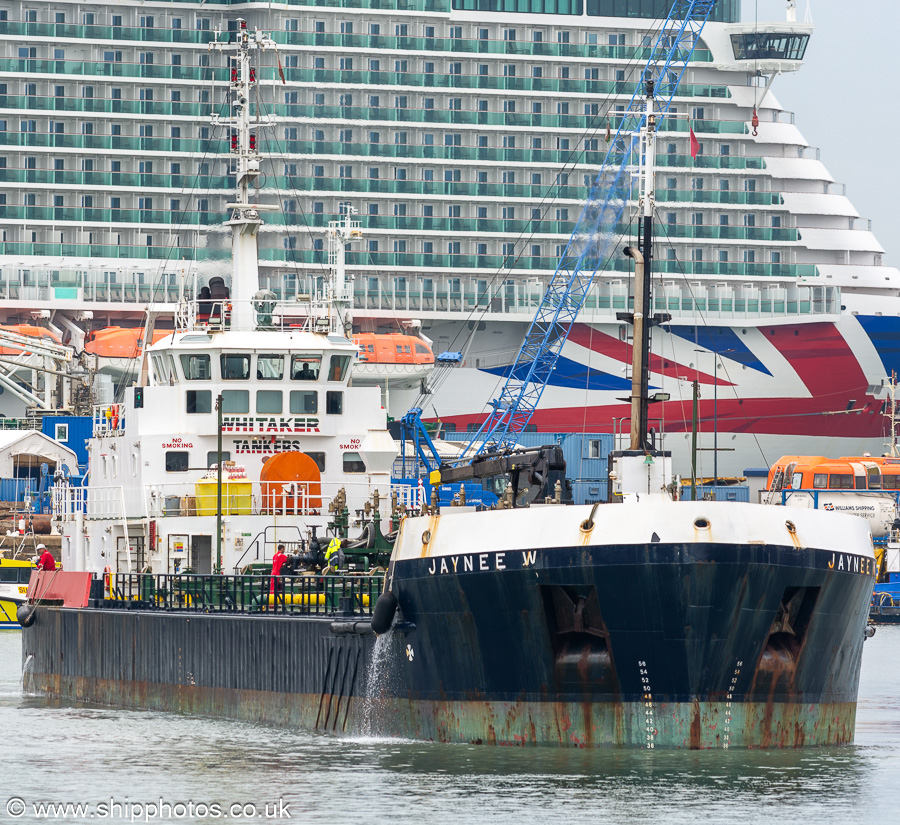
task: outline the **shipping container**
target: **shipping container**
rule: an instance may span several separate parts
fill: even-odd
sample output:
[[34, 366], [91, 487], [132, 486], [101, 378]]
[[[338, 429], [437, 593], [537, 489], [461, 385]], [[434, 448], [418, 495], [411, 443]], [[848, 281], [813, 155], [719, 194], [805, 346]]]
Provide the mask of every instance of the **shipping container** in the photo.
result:
[[0, 481], [0, 501], [7, 502], [23, 503], [26, 494], [33, 499], [39, 484], [35, 478], [2, 478]]
[[[708, 500], [746, 502], [750, 500], [749, 487], [745, 485], [697, 485], [696, 500]], [[690, 481], [683, 483], [681, 495], [683, 500], [692, 500]]]
[[61, 416], [45, 416], [42, 421], [41, 431], [46, 435], [52, 438], [70, 449], [76, 454], [80, 471], [82, 475], [86, 472], [88, 459], [87, 441], [92, 435], [93, 422], [91, 416], [59, 415]]

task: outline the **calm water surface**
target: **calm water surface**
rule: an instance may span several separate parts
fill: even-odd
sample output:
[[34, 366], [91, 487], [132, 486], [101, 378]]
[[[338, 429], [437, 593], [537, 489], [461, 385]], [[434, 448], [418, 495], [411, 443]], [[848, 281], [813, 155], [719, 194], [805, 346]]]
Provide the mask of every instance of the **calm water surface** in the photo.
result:
[[[571, 750], [527, 750], [357, 739], [349, 740], [284, 729], [165, 714], [78, 707], [23, 694], [20, 663], [21, 635], [15, 631], [0, 631], [0, 724], [8, 761], [0, 776], [0, 822], [215, 822], [230, 821], [325, 823], [560, 823], [691, 823], [835, 823], [860, 825], [895, 821], [900, 801], [900, 627], [882, 627], [865, 645], [855, 746], [786, 752], [614, 752]], [[35, 803], [87, 804], [85, 812], [38, 813]]]

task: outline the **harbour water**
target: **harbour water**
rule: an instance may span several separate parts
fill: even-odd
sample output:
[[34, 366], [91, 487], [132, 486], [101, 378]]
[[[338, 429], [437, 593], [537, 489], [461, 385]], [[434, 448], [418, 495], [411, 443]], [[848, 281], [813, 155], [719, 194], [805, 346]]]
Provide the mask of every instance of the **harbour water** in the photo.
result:
[[568, 823], [732, 823], [866, 823], [893, 820], [900, 799], [900, 627], [881, 627], [864, 648], [856, 742], [853, 746], [794, 751], [664, 752], [492, 748], [372, 739], [347, 739], [203, 718], [82, 706], [46, 700], [23, 691], [20, 633], [0, 630], [0, 724], [8, 760], [0, 781], [0, 822], [171, 822], [270, 821], [343, 825], [350, 823], [517, 823], [560, 819]]

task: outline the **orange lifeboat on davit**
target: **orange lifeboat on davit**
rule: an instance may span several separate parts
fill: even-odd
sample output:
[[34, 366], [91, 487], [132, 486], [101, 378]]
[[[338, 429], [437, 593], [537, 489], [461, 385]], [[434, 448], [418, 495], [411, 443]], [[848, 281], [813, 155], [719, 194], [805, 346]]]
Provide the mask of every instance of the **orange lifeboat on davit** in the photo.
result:
[[[126, 373], [135, 370], [143, 349], [145, 328], [127, 328], [113, 326], [93, 331], [85, 338], [84, 351], [97, 356], [97, 367], [100, 372], [117, 378]], [[164, 330], [158, 330], [153, 333], [153, 344], [172, 333]]]
[[[42, 327], [24, 324], [17, 325], [4, 325], [0, 326], [3, 331], [16, 334], [20, 336], [46, 340], [58, 344], [62, 343], [60, 337], [51, 331]], [[0, 347], [0, 355], [18, 355], [24, 352], [22, 348], [11, 345]]]
[[[96, 355], [100, 358], [135, 358], [141, 355], [145, 332], [145, 328], [125, 328], [114, 326], [92, 332], [86, 337], [84, 348], [86, 352]], [[171, 334], [164, 330], [154, 331], [152, 344]]]
[[353, 340], [359, 347], [359, 357], [353, 367], [352, 378], [355, 385], [389, 385], [396, 388], [411, 388], [427, 377], [434, 367], [435, 359], [431, 347], [422, 339], [414, 336], [397, 333], [360, 333], [353, 336]]

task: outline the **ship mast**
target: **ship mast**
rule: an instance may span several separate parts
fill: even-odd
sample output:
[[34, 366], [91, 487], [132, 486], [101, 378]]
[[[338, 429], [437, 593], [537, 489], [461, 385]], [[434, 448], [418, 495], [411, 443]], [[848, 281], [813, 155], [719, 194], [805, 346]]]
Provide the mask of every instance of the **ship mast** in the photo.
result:
[[346, 245], [352, 241], [362, 238], [361, 223], [351, 217], [358, 211], [349, 204], [344, 203], [339, 206], [343, 216], [338, 220], [329, 222], [327, 233], [330, 272], [328, 281], [325, 285], [325, 303], [335, 313], [335, 329], [348, 336], [352, 328], [352, 277], [348, 278], [346, 274]]
[[626, 450], [611, 452], [610, 501], [616, 498], [639, 500], [641, 496], [677, 497], [671, 473], [671, 452], [655, 448], [650, 438], [648, 409], [650, 401], [667, 401], [667, 393], [657, 393], [651, 400], [648, 395], [650, 333], [652, 326], [670, 320], [671, 316], [666, 313], [651, 315], [651, 272], [653, 229], [653, 212], [655, 204], [655, 147], [657, 116], [654, 104], [654, 80], [646, 80], [645, 116], [638, 136], [639, 228], [638, 246], [627, 246], [624, 253], [635, 261], [633, 313], [617, 313], [617, 318], [630, 321], [633, 326], [630, 447]]
[[640, 131], [639, 206], [639, 247], [626, 247], [625, 254], [635, 259], [633, 330], [633, 343], [630, 450], [646, 451], [652, 449], [648, 435], [649, 413], [649, 362], [650, 332], [653, 322], [651, 315], [651, 273], [653, 230], [653, 212], [655, 205], [655, 143], [657, 122], [654, 107], [654, 81], [649, 78], [646, 82], [646, 117]]
[[230, 127], [230, 152], [236, 156], [236, 187], [235, 202], [226, 204], [226, 208], [231, 210], [231, 218], [224, 223], [232, 230], [232, 270], [230, 296], [232, 305], [231, 328], [241, 330], [256, 329], [256, 320], [253, 302], [259, 291], [259, 276], [257, 235], [262, 222], [259, 212], [278, 208], [274, 206], [251, 203], [251, 187], [260, 175], [260, 159], [257, 149], [257, 136], [251, 125], [250, 97], [252, 88], [256, 82], [256, 71], [251, 65], [251, 53], [275, 47], [274, 40], [257, 29], [251, 33], [245, 20], [237, 19], [238, 28], [231, 44], [217, 39], [209, 45], [210, 49], [235, 51], [229, 58], [230, 85], [229, 90], [232, 115], [227, 117], [212, 116], [213, 123]]

